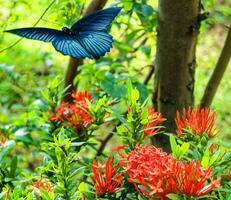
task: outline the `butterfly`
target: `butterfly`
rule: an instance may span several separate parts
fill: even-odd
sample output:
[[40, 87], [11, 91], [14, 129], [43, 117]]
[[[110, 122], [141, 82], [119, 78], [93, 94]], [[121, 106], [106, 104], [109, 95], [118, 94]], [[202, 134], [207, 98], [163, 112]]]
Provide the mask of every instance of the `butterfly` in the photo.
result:
[[45, 42], [51, 42], [55, 49], [60, 52], [64, 55], [68, 55], [74, 58], [93, 58], [97, 59], [109, 52], [112, 47], [113, 38], [107, 31], [112, 22], [119, 13], [123, 7], [111, 7], [106, 9], [98, 11], [85, 17], [74, 23], [71, 28], [63, 27], [62, 30], [57, 30], [48, 28], [40, 27], [35, 27], [14, 29], [4, 31], [7, 32], [12, 33], [29, 39], [38, 40]]

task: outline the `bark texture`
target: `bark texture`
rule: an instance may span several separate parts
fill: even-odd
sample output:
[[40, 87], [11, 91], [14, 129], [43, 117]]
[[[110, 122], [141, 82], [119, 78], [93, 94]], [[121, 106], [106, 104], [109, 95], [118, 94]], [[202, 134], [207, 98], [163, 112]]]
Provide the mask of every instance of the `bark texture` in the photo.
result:
[[208, 107], [210, 106], [215, 95], [219, 85], [221, 81], [227, 67], [228, 66], [231, 55], [231, 28], [230, 26], [228, 33], [225, 43], [220, 56], [217, 63], [212, 75], [208, 83], [204, 93], [203, 97], [201, 101], [201, 107]]
[[[82, 65], [83, 63], [83, 59], [79, 59], [73, 58], [71, 57], [69, 61], [68, 67], [67, 70], [65, 77], [65, 87], [68, 87], [70, 84], [70, 86], [66, 92], [66, 93], [63, 98], [64, 101], [68, 102], [72, 101], [72, 97], [71, 94], [74, 89], [75, 91], [75, 86], [73, 85], [73, 81], [76, 76], [78, 73], [78, 67]], [[108, 0], [92, 0], [88, 7], [87, 8], [84, 14], [84, 16], [86, 16], [98, 10], [102, 9], [105, 5], [107, 1]]]
[[[175, 126], [174, 119], [177, 110], [182, 110], [182, 108], [193, 105], [194, 99], [193, 93], [194, 89], [194, 77], [196, 60], [195, 57], [195, 52], [200, 23], [200, 0], [179, 0], [175, 1], [169, 0], [159, 0], [158, 24], [157, 26], [158, 38], [157, 36], [156, 70], [153, 95], [153, 104], [156, 110], [160, 112], [168, 119], [164, 125], [166, 126], [168, 132], [175, 132]], [[166, 150], [169, 150], [168, 138], [161, 136], [156, 136], [154, 142], [155, 144], [162, 147]]]

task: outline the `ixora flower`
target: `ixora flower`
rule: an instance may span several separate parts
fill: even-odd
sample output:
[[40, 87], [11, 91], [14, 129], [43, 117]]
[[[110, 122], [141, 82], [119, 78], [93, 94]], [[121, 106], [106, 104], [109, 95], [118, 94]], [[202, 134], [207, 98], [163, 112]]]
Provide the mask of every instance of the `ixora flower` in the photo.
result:
[[71, 126], [78, 130], [84, 129], [89, 127], [91, 124], [93, 120], [91, 115], [89, 111], [88, 104], [90, 102], [92, 102], [92, 95], [86, 91], [80, 92], [77, 93], [73, 91], [72, 95], [74, 100], [73, 101], [75, 102], [71, 103], [62, 102], [60, 106], [56, 108], [56, 115], [51, 117], [50, 120], [53, 121], [59, 121], [68, 123]]
[[47, 180], [48, 179], [42, 178], [38, 181], [33, 182], [33, 184], [29, 186], [28, 185], [28, 189], [31, 189], [32, 190], [39, 195], [41, 195], [41, 192], [42, 190], [47, 192], [48, 193], [53, 194], [53, 187], [52, 183]]
[[177, 111], [177, 115], [176, 116], [175, 121], [177, 128], [176, 132], [178, 136], [183, 136], [187, 130], [191, 132], [195, 135], [202, 135], [203, 133], [211, 137], [216, 136], [217, 132], [215, 125], [215, 112], [214, 112], [209, 108], [202, 108], [198, 107], [193, 109], [190, 107], [188, 109], [184, 109], [183, 112], [182, 116], [181, 116], [179, 111]]
[[122, 188], [122, 184], [123, 174], [118, 172], [118, 168], [116, 166], [115, 168], [114, 159], [113, 157], [111, 158], [107, 158], [105, 165], [104, 163], [94, 161], [91, 165], [91, 168], [94, 175], [92, 177], [95, 187], [95, 193], [100, 196], [102, 195], [115, 193], [116, 192], [120, 189]]
[[10, 134], [11, 133], [8, 133], [5, 135], [4, 136], [1, 130], [0, 131], [0, 147], [5, 145], [9, 138]]
[[142, 193], [151, 199], [168, 199], [167, 196], [168, 194], [172, 193], [184, 195], [191, 197], [197, 197], [202, 196], [210, 192], [215, 188], [219, 186], [220, 180], [213, 180], [212, 175], [212, 169], [203, 169], [198, 161], [196, 162], [191, 161], [190, 163], [185, 162], [181, 162], [176, 159], [171, 155], [164, 152], [160, 149], [153, 146], [147, 146], [142, 147], [138, 147], [127, 155], [122, 157], [119, 163], [127, 173], [129, 182], [133, 183], [138, 192]]
[[159, 124], [166, 120], [167, 119], [163, 118], [161, 113], [155, 112], [156, 111], [152, 108], [149, 108], [148, 111], [148, 122], [145, 126], [144, 128], [144, 132], [145, 136], [150, 137], [158, 133], [160, 129]]

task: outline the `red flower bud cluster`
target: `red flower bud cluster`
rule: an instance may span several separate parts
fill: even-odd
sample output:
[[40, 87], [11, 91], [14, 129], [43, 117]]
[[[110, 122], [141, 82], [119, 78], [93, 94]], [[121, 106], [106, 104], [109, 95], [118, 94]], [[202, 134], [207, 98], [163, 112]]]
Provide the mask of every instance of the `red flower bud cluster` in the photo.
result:
[[50, 120], [53, 121], [59, 121], [68, 123], [71, 127], [73, 127], [78, 130], [84, 129], [89, 127], [91, 124], [93, 120], [91, 115], [89, 112], [88, 103], [93, 101], [92, 100], [92, 95], [86, 91], [81, 92], [77, 93], [73, 91], [72, 95], [73, 99], [73, 103], [69, 103], [63, 102], [62, 103], [56, 110], [56, 115], [51, 117]]
[[41, 191], [45, 191], [49, 193], [52, 193], [52, 195], [54, 191], [53, 190], [53, 184], [46, 179], [44, 178], [42, 178], [38, 181], [33, 182], [33, 184], [29, 186], [28, 185], [28, 189], [30, 189], [34, 190], [37, 194], [41, 195]]
[[97, 195], [101, 195], [114, 193], [119, 190], [122, 186], [123, 173], [118, 173], [118, 169], [114, 164], [114, 158], [107, 158], [105, 165], [104, 163], [94, 161], [91, 165], [91, 168], [93, 172], [94, 176], [92, 176], [92, 179], [94, 183], [95, 187], [95, 191]]
[[199, 107], [193, 109], [189, 106], [188, 110], [183, 109], [183, 113], [181, 117], [179, 110], [178, 112], [177, 110], [177, 115], [175, 120], [177, 127], [177, 128], [176, 132], [178, 136], [180, 136], [184, 135], [186, 130], [190, 131], [195, 135], [200, 135], [204, 133], [211, 137], [215, 136], [217, 133], [217, 131], [214, 124], [215, 124], [215, 112], [208, 108], [204, 108], [202, 109]]
[[0, 131], [0, 147], [6, 145], [4, 144], [8, 141], [10, 134], [11, 133], [8, 133], [4, 136], [1, 130]]
[[144, 128], [144, 132], [145, 136], [150, 137], [157, 134], [160, 130], [160, 127], [158, 127], [159, 124], [166, 120], [167, 119], [163, 118], [161, 113], [155, 112], [156, 111], [152, 108], [148, 109], [148, 122], [145, 126]]
[[153, 146], [143, 147], [139, 147], [131, 152], [126, 156], [122, 157], [119, 163], [127, 173], [129, 178], [128, 179], [129, 182], [133, 183], [138, 192], [142, 193], [151, 199], [167, 199], [167, 195], [171, 193], [178, 194], [186, 195], [190, 197], [197, 197], [202, 196], [210, 192], [215, 188], [219, 186], [220, 180], [213, 180], [212, 175], [212, 168], [204, 169], [200, 166], [199, 161], [192, 161], [189, 163], [185, 162], [181, 162], [176, 159], [171, 155], [164, 152], [160, 149]]

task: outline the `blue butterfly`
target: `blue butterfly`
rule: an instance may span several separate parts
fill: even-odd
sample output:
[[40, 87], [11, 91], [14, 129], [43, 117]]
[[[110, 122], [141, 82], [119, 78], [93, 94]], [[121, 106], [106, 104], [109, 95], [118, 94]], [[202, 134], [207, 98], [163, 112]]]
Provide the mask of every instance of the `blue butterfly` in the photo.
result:
[[68, 55], [74, 58], [93, 58], [97, 59], [102, 56], [104, 56], [106, 52], [109, 52], [113, 42], [113, 38], [107, 31], [110, 25], [114, 19], [119, 13], [122, 8], [120, 7], [113, 7], [98, 11], [77, 21], [71, 28], [63, 27], [61, 31], [53, 29], [40, 27], [34, 28], [25, 28], [15, 29], [4, 31], [7, 32], [12, 33], [29, 39], [38, 40], [45, 42], [51, 42], [55, 49], [65, 55]]

